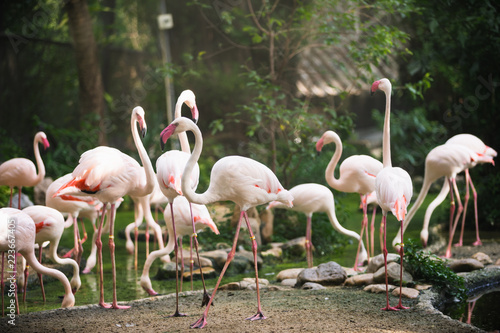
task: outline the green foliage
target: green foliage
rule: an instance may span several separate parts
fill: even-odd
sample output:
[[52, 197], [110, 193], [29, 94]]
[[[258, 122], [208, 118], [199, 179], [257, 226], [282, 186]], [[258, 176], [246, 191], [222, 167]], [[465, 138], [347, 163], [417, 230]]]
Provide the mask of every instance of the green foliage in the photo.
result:
[[465, 301], [467, 297], [464, 278], [457, 275], [452, 270], [445, 266], [445, 261], [437, 256], [429, 253], [424, 253], [421, 246], [409, 239], [405, 244], [404, 249], [404, 267], [412, 274], [414, 278], [433, 284], [438, 290], [444, 292], [447, 297], [455, 298], [459, 301]]

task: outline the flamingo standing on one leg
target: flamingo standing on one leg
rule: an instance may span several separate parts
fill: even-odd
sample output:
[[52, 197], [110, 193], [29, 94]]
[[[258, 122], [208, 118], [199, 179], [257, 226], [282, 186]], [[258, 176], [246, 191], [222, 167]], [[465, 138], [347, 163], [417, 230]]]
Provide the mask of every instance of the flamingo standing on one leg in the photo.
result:
[[[451, 257], [451, 242], [455, 223], [453, 221], [457, 221], [463, 209], [456, 183], [456, 175], [469, 166], [477, 159], [477, 155], [466, 147], [454, 144], [446, 144], [435, 147], [431, 150], [426, 157], [424, 178], [421, 190], [415, 202], [405, 218], [402, 232], [404, 232], [424, 200], [432, 184], [441, 177], [445, 177], [445, 182], [440, 193], [429, 206], [426, 212], [421, 233], [421, 237], [424, 247], [427, 246], [428, 232], [428, 227], [430, 219], [429, 208], [431, 213], [445, 198], [451, 187], [454, 190], [450, 192], [451, 203], [450, 208], [450, 245], [446, 252], [446, 257]], [[399, 241], [401, 234], [401, 229], [392, 243], [394, 247]], [[459, 202], [457, 214], [454, 218], [456, 206], [455, 201]]]
[[[477, 163], [490, 163], [495, 164], [493, 158], [497, 156], [497, 152], [492, 148], [485, 145], [481, 139], [471, 134], [462, 133], [454, 136], [447, 141], [446, 144], [452, 143], [462, 145], [475, 152], [478, 156]], [[473, 244], [473, 246], [477, 246], [482, 245], [479, 235], [478, 217], [477, 198], [477, 194], [469, 172], [469, 168], [465, 169], [466, 183], [466, 190], [460, 237], [458, 243], [454, 246], [462, 246], [463, 242], [464, 227], [469, 197], [469, 184], [472, 189], [474, 201], [476, 236], [476, 240]]]
[[241, 212], [232, 247], [206, 308], [201, 318], [191, 325], [191, 328], [202, 328], [206, 325], [208, 312], [222, 278], [229, 264], [234, 257], [242, 218], [246, 223], [251, 236], [254, 259], [257, 296], [257, 313], [246, 319], [253, 320], [266, 319], [261, 309], [258, 277], [257, 256], [257, 244], [249, 223], [247, 212], [250, 208], [276, 200], [281, 201], [292, 207], [293, 196], [284, 189], [275, 175], [268, 167], [252, 159], [239, 156], [228, 156], [217, 161], [212, 168], [209, 188], [202, 194], [196, 193], [190, 185], [193, 170], [201, 154], [203, 143], [201, 132], [194, 122], [182, 117], [174, 120], [161, 134], [161, 139], [164, 144], [171, 135], [187, 131], [193, 131], [195, 138], [195, 143], [193, 152], [187, 163], [182, 176], [182, 192], [190, 202], [200, 204], [207, 204], [219, 201], [231, 201], [240, 207]]
[[[48, 257], [58, 264], [65, 265], [70, 264], [73, 268], [73, 276], [70, 282], [73, 293], [74, 293], [80, 288], [81, 284], [79, 273], [79, 266], [75, 260], [68, 258], [60, 258], [57, 253], [58, 244], [64, 231], [64, 218], [62, 214], [55, 209], [49, 207], [38, 205], [25, 208], [22, 211], [30, 216], [35, 224], [36, 228], [36, 233], [35, 242], [39, 247], [39, 262], [42, 263], [42, 255], [43, 243], [48, 241], [50, 244]], [[45, 302], [45, 292], [44, 290], [42, 274], [40, 272], [38, 275], [42, 291], [43, 299]], [[24, 280], [24, 288], [25, 292], [23, 297], [25, 297], [27, 289], [27, 279]]]
[[391, 92], [392, 88], [389, 80], [384, 78], [373, 83], [371, 89], [372, 94], [378, 89], [384, 92], [386, 96], [386, 103], [383, 136], [383, 168], [376, 177], [375, 184], [375, 188], [378, 202], [382, 210], [382, 222], [384, 226], [384, 245], [383, 249], [386, 281], [386, 307], [381, 310], [391, 310], [408, 309], [402, 303], [402, 297], [401, 293], [402, 285], [403, 261], [404, 248], [403, 243], [403, 233], [401, 233], [400, 267], [400, 293], [399, 302], [396, 307], [390, 307], [389, 302], [387, 264], [387, 256], [386, 235], [387, 231], [386, 224], [387, 213], [391, 211], [400, 223], [402, 231], [408, 204], [409, 204], [412, 196], [412, 182], [408, 173], [400, 167], [392, 167], [390, 141], [390, 108]]
[[[335, 205], [333, 193], [325, 186], [313, 183], [308, 183], [295, 186], [288, 191], [293, 197], [293, 207], [288, 209], [301, 212], [305, 214], [307, 218], [306, 237], [307, 262], [309, 268], [313, 267], [312, 241], [311, 237], [312, 233], [312, 216], [314, 212], [322, 212], [326, 213], [334, 229], [340, 233], [352, 237], [361, 242], [361, 250], [359, 258], [362, 263], [367, 257], [367, 252], [362, 241], [360, 235], [353, 231], [348, 230], [341, 226], [335, 214]], [[277, 208], [288, 208], [288, 206], [278, 201], [274, 201], [268, 204], [266, 209]]]
[[[143, 107], [134, 107], [131, 116], [131, 132], [142, 163], [144, 167], [143, 169], [136, 160], [114, 148], [101, 146], [83, 153], [77, 166], [72, 173], [73, 179], [60, 188], [55, 195], [87, 195], [97, 197], [104, 205], [101, 220], [97, 232], [96, 242], [98, 254], [98, 263], [100, 267], [100, 296], [99, 305], [108, 308], [129, 308], [129, 306], [121, 306], [117, 304], [116, 289], [116, 275], [114, 234], [115, 202], [125, 195], [141, 197], [149, 194], [153, 191], [155, 174], [151, 162], [139, 136], [136, 124], [140, 127], [143, 136], [147, 130]], [[111, 305], [104, 303], [102, 256], [102, 246], [101, 237], [104, 217], [107, 204], [111, 205], [111, 214], [109, 220], [109, 244], [111, 260], [113, 285], [113, 300]]]
[[[206, 206], [204, 205], [190, 204], [184, 196], [179, 196], [175, 202], [175, 206], [173, 210], [174, 214], [174, 219], [171, 214], [172, 210], [165, 210], [164, 217], [168, 233], [168, 242], [165, 248], [152, 252], [145, 262], [140, 281], [141, 286], [149, 295], [153, 296], [158, 294], [152, 287], [151, 281], [149, 277], [149, 271], [151, 266], [156, 258], [168, 255], [174, 250], [176, 241], [187, 235], [193, 235], [191, 213], [195, 222], [196, 232], [208, 226], [214, 233], [219, 234], [217, 227], [212, 219]], [[176, 314], [181, 315], [178, 308], [178, 287], [176, 293]], [[174, 236], [174, 221], [175, 223], [176, 236]], [[190, 262], [193, 262], [192, 257]], [[200, 270], [201, 273], [201, 265]]]
[[8, 160], [0, 165], [0, 185], [6, 185], [10, 187], [10, 192], [9, 207], [12, 207], [12, 200], [13, 188], [17, 187], [19, 192], [18, 199], [18, 208], [21, 208], [21, 195], [22, 187], [31, 187], [35, 186], [42, 181], [45, 176], [45, 169], [43, 161], [40, 155], [38, 144], [41, 142], [46, 150], [50, 145], [44, 132], [39, 132], [35, 135], [33, 144], [35, 157], [38, 169], [38, 175], [35, 166], [31, 160], [24, 158], [15, 158]]
[[[74, 306], [75, 300], [70, 283], [65, 275], [60, 271], [43, 266], [37, 260], [34, 251], [36, 232], [36, 228], [35, 224], [29, 215], [17, 209], [9, 208], [0, 208], [0, 252], [7, 252], [8, 264], [12, 267], [16, 267], [17, 262], [17, 253], [21, 254], [29, 265], [38, 273], [51, 276], [59, 280], [64, 285], [65, 295], [62, 302], [62, 308]], [[17, 312], [19, 315], [19, 310], [17, 292], [17, 286], [14, 294], [17, 306]], [[2, 267], [2, 278], [3, 276], [3, 265]], [[14, 238], [14, 242], [10, 241]], [[14, 244], [13, 248], [11, 244]]]
[[321, 152], [323, 145], [335, 142], [336, 149], [325, 171], [325, 177], [329, 186], [341, 192], [354, 193], [359, 193], [361, 198], [361, 203], [363, 210], [363, 217], [360, 235], [360, 239], [358, 243], [358, 249], [355, 261], [354, 270], [357, 270], [359, 259], [358, 257], [362, 242], [363, 233], [366, 228], [366, 234], [367, 244], [369, 244], [368, 235], [367, 198], [369, 194], [375, 190], [375, 177], [382, 169], [382, 163], [374, 158], [366, 155], [354, 155], [347, 158], [341, 164], [339, 169], [340, 173], [339, 178], [335, 178], [334, 174], [335, 168], [339, 161], [342, 153], [342, 143], [340, 138], [334, 131], [326, 131], [319, 140], [316, 145], [317, 152]]

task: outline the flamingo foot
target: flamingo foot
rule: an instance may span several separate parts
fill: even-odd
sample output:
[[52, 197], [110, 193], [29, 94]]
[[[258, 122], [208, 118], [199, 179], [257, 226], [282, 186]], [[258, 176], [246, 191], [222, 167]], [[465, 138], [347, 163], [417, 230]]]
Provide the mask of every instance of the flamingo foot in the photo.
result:
[[199, 319], [194, 323], [190, 325], [190, 328], [200, 328], [200, 329], [205, 327], [207, 323], [206, 315], [204, 313], [200, 319]]
[[256, 314], [250, 317], [246, 318], [246, 320], [254, 321], [255, 320], [262, 320], [267, 319], [267, 317], [263, 315], [262, 311], [259, 310]]
[[451, 258], [452, 254], [451, 253], [451, 249], [447, 249], [445, 253], [444, 258]]
[[400, 302], [396, 307], [398, 309], [404, 310], [406, 309], [410, 309], [410, 307], [403, 306]]
[[[206, 290], [205, 290], [202, 301], [202, 303], [201, 307], [208, 305], [210, 301], [210, 296]], [[214, 305], [214, 302], [212, 301], [211, 305]]]
[[463, 243], [464, 242], [460, 241], [456, 243], [455, 242], [454, 247], [459, 247], [463, 246]]
[[159, 294], [159, 293], [150, 288], [144, 288], [145, 291], [151, 296], [155, 296]]
[[114, 309], [128, 309], [132, 306], [124, 305], [112, 304], [111, 308]]
[[184, 313], [180, 313], [177, 309], [176, 312], [173, 314], [167, 317], [183, 317], [188, 315]]
[[476, 240], [478, 241], [473, 242], [472, 245], [475, 246], [481, 246], [482, 244], [481, 240]]
[[399, 308], [390, 306], [385, 306], [387, 307], [380, 309], [383, 311], [399, 311]]
[[107, 309], [111, 308], [112, 306], [111, 304], [103, 302], [99, 302], [99, 306], [100, 306]]

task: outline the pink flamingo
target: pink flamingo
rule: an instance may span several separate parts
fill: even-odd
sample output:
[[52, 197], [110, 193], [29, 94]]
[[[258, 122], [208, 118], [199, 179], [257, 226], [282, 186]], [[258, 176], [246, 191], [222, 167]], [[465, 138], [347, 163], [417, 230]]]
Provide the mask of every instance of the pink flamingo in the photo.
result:
[[38, 144], [41, 142], [46, 150], [50, 146], [45, 133], [43, 132], [39, 132], [35, 135], [33, 144], [35, 157], [38, 169], [38, 175], [35, 166], [31, 160], [24, 158], [14, 158], [5, 162], [0, 165], [0, 185], [5, 185], [10, 187], [10, 194], [9, 207], [12, 207], [12, 200], [13, 188], [17, 187], [19, 192], [18, 201], [18, 207], [21, 208], [21, 195], [22, 187], [31, 187], [35, 186], [42, 181], [45, 176], [45, 169], [43, 161], [40, 155]]
[[[152, 252], [145, 262], [140, 281], [142, 287], [151, 297], [159, 294], [153, 290], [149, 274], [150, 268], [156, 258], [168, 255], [174, 250], [177, 238], [180, 242], [184, 236], [193, 234], [191, 213], [195, 222], [196, 232], [208, 226], [214, 233], [219, 234], [217, 227], [212, 219], [206, 206], [204, 205], [191, 204], [184, 196], [179, 196], [176, 200], [176, 204], [174, 210], [174, 219], [171, 214], [173, 210], [165, 210], [164, 219], [167, 227], [168, 235], [168, 242], [165, 248]], [[178, 297], [179, 289], [176, 287], [176, 307], [175, 316], [182, 316], [178, 308]], [[174, 227], [173, 223], [175, 223], [176, 234], [174, 236]], [[183, 268], [182, 252], [181, 251], [182, 272]], [[191, 272], [193, 261], [191, 256]]]
[[[378, 89], [384, 92], [386, 96], [386, 103], [383, 136], [383, 168], [376, 177], [375, 184], [375, 188], [378, 202], [382, 210], [382, 223], [384, 227], [384, 242], [383, 251], [385, 268], [386, 284], [386, 307], [381, 310], [396, 310], [409, 308], [402, 305], [401, 292], [397, 307], [390, 307], [389, 302], [387, 266], [387, 256], [386, 235], [387, 231], [386, 224], [387, 213], [391, 211], [400, 223], [402, 230], [406, 212], [412, 196], [412, 182], [408, 173], [400, 167], [392, 167], [390, 141], [390, 108], [391, 92], [392, 88], [389, 80], [384, 78], [373, 83], [371, 89], [372, 95]], [[404, 248], [403, 243], [403, 233], [401, 233], [400, 266], [400, 291], [402, 288], [402, 277]]]
[[[447, 141], [446, 144], [452, 143], [462, 145], [470, 149], [478, 155], [477, 163], [490, 163], [494, 165], [494, 161], [493, 158], [497, 156], [497, 152], [492, 148], [486, 145], [477, 137], [471, 134], [462, 133], [454, 136]], [[462, 246], [463, 242], [464, 227], [469, 197], [469, 184], [472, 189], [474, 201], [476, 236], [476, 240], [473, 244], [473, 246], [477, 246], [482, 245], [479, 235], [478, 217], [477, 198], [477, 194], [469, 172], [469, 168], [465, 169], [466, 190], [460, 237], [458, 243], [454, 246]]]
[[275, 175], [268, 167], [252, 159], [239, 156], [228, 156], [217, 161], [212, 168], [209, 188], [202, 194], [195, 193], [190, 184], [193, 170], [201, 154], [203, 143], [201, 132], [194, 122], [182, 117], [174, 120], [161, 134], [161, 139], [164, 143], [171, 135], [187, 131], [193, 131], [195, 138], [195, 143], [193, 152], [187, 163], [182, 176], [182, 193], [190, 202], [200, 204], [207, 204], [219, 201], [231, 201], [240, 207], [241, 212], [232, 247], [208, 304], [201, 318], [191, 325], [191, 328], [202, 328], [206, 325], [208, 312], [222, 278], [229, 264], [234, 257], [242, 218], [246, 223], [251, 236], [255, 267], [255, 274], [257, 290], [257, 314], [246, 319], [253, 320], [266, 319], [261, 308], [258, 278], [257, 255], [257, 244], [249, 223], [247, 212], [249, 208], [276, 200], [281, 201], [292, 207], [293, 196], [284, 189]]
[[[64, 218], [62, 214], [55, 209], [48, 207], [39, 205], [35, 205], [23, 209], [22, 211], [31, 217], [36, 227], [36, 232], [35, 243], [38, 244], [39, 254], [38, 262], [42, 263], [42, 251], [44, 242], [50, 242], [49, 252], [48, 257], [59, 265], [71, 265], [73, 268], [73, 276], [70, 282], [73, 293], [74, 293], [80, 288], [81, 284], [79, 273], [79, 266], [75, 260], [68, 258], [60, 258], [57, 253], [58, 245], [64, 230]], [[38, 272], [38, 276], [42, 291], [43, 299], [45, 302], [45, 292], [44, 290], [42, 274]], [[27, 281], [27, 274], [25, 273], [24, 289], [25, 291], [23, 298], [25, 298]]]
[[[70, 283], [65, 275], [60, 271], [43, 266], [37, 260], [34, 251], [36, 232], [36, 228], [35, 224], [29, 215], [17, 209], [11, 208], [0, 208], [0, 252], [2, 252], [2, 259], [4, 253], [7, 252], [8, 263], [8, 267], [15, 268], [17, 264], [17, 253], [21, 254], [29, 265], [38, 273], [51, 276], [59, 280], [64, 285], [65, 295], [62, 302], [62, 308], [74, 306], [75, 300]], [[17, 286], [15, 292], [15, 299], [17, 306], [17, 314], [19, 314], [18, 298], [17, 293]], [[1, 280], [3, 281], [4, 273], [2, 264]], [[3, 283], [2, 284], [2, 310], [3, 306]], [[16, 273], [14, 269], [13, 275], [14, 281]]]
[[[402, 231], [400, 230], [392, 243], [395, 247], [399, 240], [402, 232], [404, 232], [424, 200], [432, 184], [441, 177], [445, 177], [445, 181], [442, 189], [440, 193], [428, 207], [424, 219], [423, 226], [420, 237], [424, 246], [427, 246], [428, 234], [428, 226], [432, 212], [437, 206], [443, 202], [450, 189], [453, 188], [450, 194], [451, 203], [450, 208], [450, 240], [445, 257], [451, 257], [451, 244], [453, 237], [454, 226], [463, 210], [463, 208], [456, 183], [456, 175], [472, 164], [477, 159], [477, 155], [466, 147], [455, 144], [444, 144], [436, 147], [430, 151], [426, 157], [424, 178], [421, 190], [416, 200], [405, 219]], [[458, 211], [454, 222], [454, 216], [456, 207], [454, 193], [458, 204]]]
[[[359, 254], [362, 244], [363, 231], [366, 229], [366, 238], [367, 244], [369, 244], [368, 235], [367, 198], [369, 194], [375, 190], [375, 177], [382, 169], [382, 163], [374, 158], [366, 155], [354, 155], [345, 159], [340, 166], [339, 171], [339, 178], [335, 178], [334, 172], [342, 153], [342, 142], [339, 136], [333, 131], [326, 131], [318, 141], [316, 145], [317, 152], [321, 152], [323, 145], [335, 142], [336, 149], [325, 171], [325, 177], [329, 186], [341, 192], [354, 193], [360, 193], [363, 216], [357, 253], [355, 260], [354, 270], [358, 269], [358, 262], [363, 263], [359, 258]], [[369, 260], [369, 254], [367, 259]]]
[[[131, 128], [133, 139], [144, 168], [142, 168], [136, 160], [116, 149], [103, 146], [92, 149], [82, 154], [78, 165], [72, 173], [73, 179], [60, 188], [55, 195], [87, 195], [96, 197], [104, 204], [102, 216], [97, 232], [96, 244], [98, 253], [98, 263], [100, 267], [100, 296], [99, 305], [106, 308], [112, 307], [116, 309], [129, 308], [129, 306], [122, 306], [117, 304], [116, 289], [116, 277], [114, 231], [114, 222], [116, 211], [115, 207], [116, 201], [125, 195], [140, 197], [150, 194], [154, 187], [154, 171], [150, 160], [139, 136], [136, 124], [140, 127], [143, 136], [147, 129], [143, 108], [138, 106], [133, 109], [131, 117]], [[105, 212], [107, 204], [111, 205], [111, 212], [109, 220], [109, 244], [111, 259], [113, 286], [113, 300], [111, 305], [104, 303], [102, 256], [102, 247], [101, 236]]]
[[[353, 238], [361, 242], [361, 247], [360, 260], [364, 261], [367, 256], [366, 250], [362, 241], [360, 235], [341, 226], [335, 214], [335, 205], [333, 193], [325, 186], [313, 183], [308, 183], [295, 186], [288, 191], [293, 197], [293, 207], [288, 209], [301, 212], [305, 214], [307, 218], [306, 235], [306, 245], [308, 268], [313, 267], [312, 241], [311, 237], [312, 233], [312, 215], [316, 212], [322, 212], [326, 213], [334, 229], [338, 232]], [[277, 208], [288, 208], [288, 206], [278, 201], [274, 201], [269, 203], [266, 209]]]

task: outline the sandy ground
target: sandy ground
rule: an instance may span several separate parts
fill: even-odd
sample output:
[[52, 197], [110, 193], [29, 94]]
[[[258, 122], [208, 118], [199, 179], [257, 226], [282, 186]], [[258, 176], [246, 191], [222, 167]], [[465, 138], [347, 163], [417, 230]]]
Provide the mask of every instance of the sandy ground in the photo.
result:
[[[479, 329], [449, 318], [430, 306], [431, 293], [422, 295], [417, 300], [404, 300], [404, 304], [411, 309], [395, 312], [380, 311], [385, 304], [385, 295], [367, 293], [356, 287], [330, 287], [324, 290], [312, 291], [292, 289], [272, 290], [265, 290], [261, 292], [262, 307], [267, 319], [253, 322], [244, 319], [256, 313], [256, 293], [252, 291], [218, 291], [215, 301], [215, 305], [211, 307], [205, 332], [395, 332], [479, 332]], [[9, 325], [7, 317], [0, 319], [0, 332], [187, 332], [191, 324], [202, 315], [201, 300], [201, 292], [185, 292], [180, 299], [180, 311], [189, 314], [184, 317], [169, 317], [175, 310], [175, 295], [160, 296], [126, 303], [132, 307], [126, 310], [114, 310], [101, 308], [96, 305], [54, 310], [19, 315], [15, 320], [15, 326]], [[456, 257], [467, 256], [479, 250], [489, 254], [494, 260], [498, 260], [500, 244], [492, 243], [479, 248], [465, 247], [455, 253]], [[398, 298], [391, 296], [391, 305], [396, 305]]]

